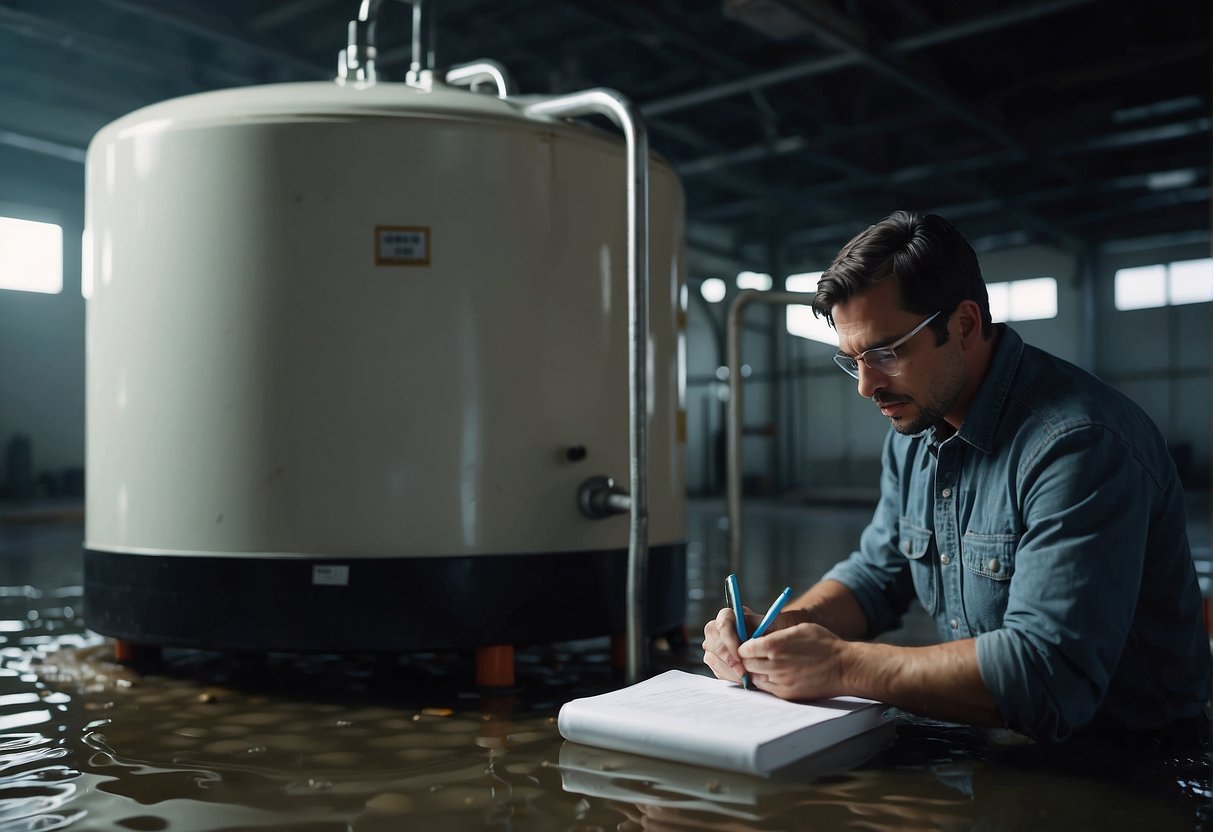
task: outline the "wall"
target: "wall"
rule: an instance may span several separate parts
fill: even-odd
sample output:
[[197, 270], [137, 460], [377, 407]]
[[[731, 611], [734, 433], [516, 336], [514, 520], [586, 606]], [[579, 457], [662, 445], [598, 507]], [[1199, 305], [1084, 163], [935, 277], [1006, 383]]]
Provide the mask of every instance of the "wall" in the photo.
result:
[[[1188, 484], [1207, 485], [1213, 456], [1210, 450], [1213, 382], [1210, 354], [1213, 307], [1209, 303], [1152, 310], [1116, 311], [1113, 300], [1114, 274], [1118, 268], [1210, 256], [1207, 244], [1094, 257], [1096, 332], [1087, 333], [1081, 265], [1075, 255], [1038, 245], [981, 254], [983, 272], [988, 283], [1051, 275], [1058, 281], [1058, 316], [1053, 319], [1012, 323], [1025, 341], [1082, 366], [1092, 362], [1099, 376], [1131, 397], [1151, 415], [1188, 469]], [[778, 439], [748, 435], [743, 442], [743, 472], [750, 482], [778, 481], [779, 473], [770, 456], [775, 443], [788, 458], [786, 490], [827, 496], [842, 489], [872, 489], [878, 478], [880, 448], [889, 423], [869, 401], [856, 395], [855, 382], [832, 364], [833, 347], [788, 335], [783, 431]], [[691, 303], [688, 363], [690, 414], [688, 486], [693, 493], [712, 493], [713, 464], [703, 461], [700, 449], [711, 446], [702, 435], [704, 419], [695, 409], [704, 406], [712, 430], [723, 424], [724, 407], [711, 380], [717, 358], [712, 353], [712, 326], [721, 327], [733, 292], [720, 304]], [[749, 323], [743, 343], [743, 359], [753, 367], [754, 375], [745, 381], [745, 424], [750, 428], [771, 422], [770, 353], [760, 328], [762, 313], [752, 309], [745, 317]]]
[[1201, 245], [1178, 248], [1146, 251], [1103, 257], [1102, 270], [1107, 273], [1107, 285], [1097, 298], [1100, 323], [1096, 340], [1098, 374], [1138, 402], [1158, 425], [1182, 467], [1188, 466], [1188, 482], [1208, 486], [1213, 457], [1210, 451], [1213, 380], [1210, 357], [1213, 305], [1206, 303], [1137, 310], [1118, 311], [1114, 307], [1112, 276], [1116, 269], [1208, 257], [1209, 246]]
[[31, 440], [33, 473], [50, 472], [60, 477], [65, 469], [84, 467], [84, 302], [80, 292], [81, 235], [83, 230], [83, 165], [0, 146], [0, 215], [57, 223], [63, 227], [64, 285], [60, 295], [0, 290], [0, 484], [8, 478], [3, 453], [14, 433], [27, 434]]

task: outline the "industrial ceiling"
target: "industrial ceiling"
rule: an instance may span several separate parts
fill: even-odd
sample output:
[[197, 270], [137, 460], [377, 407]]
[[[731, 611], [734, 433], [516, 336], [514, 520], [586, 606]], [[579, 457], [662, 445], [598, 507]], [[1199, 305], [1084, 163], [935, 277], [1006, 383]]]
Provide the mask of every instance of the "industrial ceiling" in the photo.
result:
[[[654, 148], [675, 165], [686, 187], [692, 270], [768, 265], [773, 252], [786, 269], [823, 267], [845, 239], [895, 208], [938, 211], [953, 220], [982, 251], [1035, 242], [1077, 252], [1146, 244], [1208, 241], [1210, 224], [1210, 1], [1198, 0], [432, 0], [427, 6], [438, 67], [489, 57], [511, 69], [522, 93], [547, 94], [599, 86], [615, 88], [640, 106]], [[151, 102], [206, 90], [254, 84], [331, 78], [358, 2], [348, 0], [0, 0], [0, 146], [80, 168], [91, 134], [114, 118]], [[379, 71], [385, 80], [402, 80], [411, 56], [410, 7], [388, 0], [379, 11]]]

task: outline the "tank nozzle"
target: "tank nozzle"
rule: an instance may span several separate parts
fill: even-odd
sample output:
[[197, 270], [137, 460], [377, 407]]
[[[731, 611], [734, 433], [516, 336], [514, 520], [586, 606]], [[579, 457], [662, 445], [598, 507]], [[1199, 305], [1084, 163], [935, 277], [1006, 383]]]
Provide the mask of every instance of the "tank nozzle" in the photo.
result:
[[583, 515], [592, 519], [601, 519], [615, 515], [629, 512], [631, 508], [631, 497], [626, 491], [618, 486], [612, 478], [598, 474], [583, 481], [578, 490], [578, 504]]

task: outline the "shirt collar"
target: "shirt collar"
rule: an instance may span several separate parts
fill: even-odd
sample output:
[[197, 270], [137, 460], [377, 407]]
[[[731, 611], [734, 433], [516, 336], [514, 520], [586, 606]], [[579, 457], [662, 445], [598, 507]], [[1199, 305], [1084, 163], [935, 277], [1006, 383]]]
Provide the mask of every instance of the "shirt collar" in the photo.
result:
[[[964, 422], [957, 433], [965, 442], [988, 454], [993, 450], [994, 433], [1003, 410], [1023, 352], [1024, 345], [1021, 337], [1013, 330], [1004, 324], [994, 324], [996, 331], [1002, 333], [985, 376], [969, 408]], [[933, 435], [939, 442], [939, 433], [933, 430]]]

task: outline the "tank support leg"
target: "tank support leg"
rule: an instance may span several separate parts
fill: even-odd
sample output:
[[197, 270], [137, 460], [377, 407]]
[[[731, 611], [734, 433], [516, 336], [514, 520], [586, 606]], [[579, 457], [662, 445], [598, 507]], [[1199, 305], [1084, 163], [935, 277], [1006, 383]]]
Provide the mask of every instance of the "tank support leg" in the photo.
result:
[[116, 662], [129, 665], [142, 664], [154, 664], [159, 662], [161, 658], [161, 650], [160, 646], [139, 643], [121, 639], [114, 639], [114, 657]]
[[509, 688], [515, 685], [514, 645], [477, 646], [475, 658], [475, 681], [477, 686], [493, 688]]

